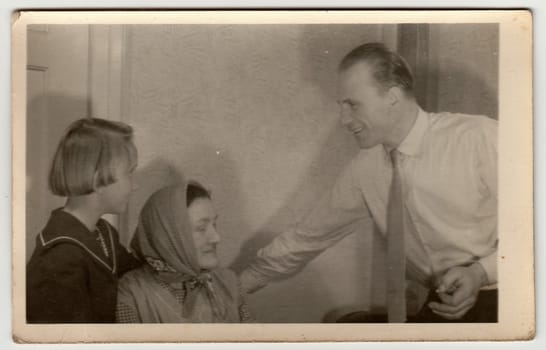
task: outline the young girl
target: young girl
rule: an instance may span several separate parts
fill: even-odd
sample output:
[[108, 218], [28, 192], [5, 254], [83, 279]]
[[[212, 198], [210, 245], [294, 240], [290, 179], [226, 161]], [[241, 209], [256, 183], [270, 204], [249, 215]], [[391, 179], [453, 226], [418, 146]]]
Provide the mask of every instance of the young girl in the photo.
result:
[[27, 323], [110, 323], [115, 322], [116, 299], [118, 278], [126, 271], [139, 265], [138, 261], [120, 244], [118, 234], [114, 227], [100, 217], [105, 214], [118, 214], [125, 209], [128, 197], [133, 188], [131, 176], [137, 164], [137, 152], [132, 140], [133, 136], [132, 128], [124, 123], [86, 117], [70, 125], [56, 151], [49, 176], [50, 189], [56, 195], [68, 197], [65, 206], [54, 210], [44, 229], [37, 236], [35, 250], [27, 266]]

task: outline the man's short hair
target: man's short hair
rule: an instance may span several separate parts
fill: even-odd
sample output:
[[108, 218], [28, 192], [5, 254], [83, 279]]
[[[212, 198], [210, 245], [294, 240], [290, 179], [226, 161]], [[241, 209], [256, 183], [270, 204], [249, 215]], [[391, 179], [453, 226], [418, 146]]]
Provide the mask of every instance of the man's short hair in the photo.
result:
[[68, 196], [85, 195], [94, 192], [96, 186], [106, 186], [115, 182], [115, 171], [121, 162], [127, 162], [127, 166], [131, 166], [137, 162], [137, 152], [133, 142], [133, 128], [125, 123], [96, 118], [83, 118], [72, 123], [67, 129], [56, 150], [49, 175], [49, 186], [52, 193], [61, 196]]
[[401, 88], [408, 96], [413, 96], [413, 76], [409, 67], [405, 60], [398, 54], [390, 50], [383, 44], [375, 42], [364, 44], [355, 48], [344, 57], [339, 65], [339, 70], [344, 71], [350, 68], [354, 65], [361, 62], [366, 62], [372, 66], [374, 73], [373, 75], [376, 81], [385, 91], [394, 86]]

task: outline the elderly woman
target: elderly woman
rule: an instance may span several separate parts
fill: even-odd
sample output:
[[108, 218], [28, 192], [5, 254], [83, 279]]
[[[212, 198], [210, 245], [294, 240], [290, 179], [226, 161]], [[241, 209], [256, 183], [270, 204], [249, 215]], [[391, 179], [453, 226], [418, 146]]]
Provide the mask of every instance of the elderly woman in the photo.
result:
[[142, 267], [127, 273], [120, 281], [118, 291], [118, 300], [116, 316], [118, 322], [127, 323], [231, 323], [251, 321], [240, 291], [238, 279], [232, 271], [218, 267], [218, 260], [216, 248], [221, 238], [216, 229], [217, 216], [209, 192], [197, 183], [192, 182], [164, 188], [154, 193], [143, 207], [135, 234], [131, 244], [132, 249], [145, 263]]

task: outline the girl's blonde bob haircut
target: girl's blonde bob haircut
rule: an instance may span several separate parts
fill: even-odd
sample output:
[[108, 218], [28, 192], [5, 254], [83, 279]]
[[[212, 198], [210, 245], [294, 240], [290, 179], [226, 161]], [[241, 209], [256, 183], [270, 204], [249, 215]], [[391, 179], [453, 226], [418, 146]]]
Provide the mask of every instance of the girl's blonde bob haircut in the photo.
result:
[[55, 153], [49, 175], [49, 187], [53, 194], [61, 196], [73, 196], [86, 195], [94, 192], [96, 187], [106, 186], [118, 181], [115, 177], [116, 169], [124, 163], [129, 168], [135, 167], [137, 160], [137, 151], [133, 142], [133, 128], [125, 123], [95, 118], [84, 118], [74, 122], [69, 126], [59, 144]]

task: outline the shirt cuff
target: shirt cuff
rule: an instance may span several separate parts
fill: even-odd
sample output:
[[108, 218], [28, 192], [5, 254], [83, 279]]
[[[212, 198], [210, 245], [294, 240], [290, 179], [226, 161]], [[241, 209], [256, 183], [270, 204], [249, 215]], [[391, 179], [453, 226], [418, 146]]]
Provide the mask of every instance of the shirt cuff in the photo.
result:
[[487, 277], [487, 285], [492, 285], [497, 283], [497, 254], [496, 252], [494, 253], [489, 255], [483, 258], [478, 261], [481, 265], [486, 273]]
[[248, 267], [241, 273], [239, 277], [243, 291], [246, 293], [252, 293], [262, 288], [267, 285], [268, 278], [252, 268], [253, 267]]

